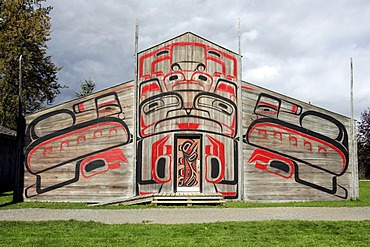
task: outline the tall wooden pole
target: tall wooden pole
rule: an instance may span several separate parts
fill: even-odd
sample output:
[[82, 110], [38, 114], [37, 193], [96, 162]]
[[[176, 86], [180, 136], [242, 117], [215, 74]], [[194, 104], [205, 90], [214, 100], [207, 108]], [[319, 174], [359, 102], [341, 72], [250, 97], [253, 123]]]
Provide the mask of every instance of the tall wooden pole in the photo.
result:
[[240, 18], [238, 18], [238, 51], [240, 57], [241, 55], [241, 37], [240, 22]]
[[242, 155], [243, 150], [242, 145], [243, 145], [242, 140], [242, 90], [242, 65], [241, 44], [241, 39], [240, 22], [240, 18], [238, 18], [238, 72], [238, 78], [237, 82], [238, 90], [237, 100], [238, 110], [238, 125], [241, 127], [238, 127], [238, 142], [237, 140], [238, 146], [238, 162], [240, 169], [238, 169], [239, 174], [238, 175], [240, 179], [241, 177], [242, 182], [239, 182], [240, 187], [239, 192], [240, 190], [240, 198], [241, 200], [245, 200], [244, 195], [244, 174], [243, 153]]
[[134, 121], [133, 142], [134, 150], [133, 173], [134, 174], [133, 179], [135, 186], [133, 186], [133, 193], [135, 196], [137, 192], [136, 187], [137, 182], [136, 179], [137, 156], [137, 143], [138, 119], [139, 115], [138, 114], [138, 56], [138, 48], [139, 28], [139, 20], [136, 20], [135, 31], [135, 43], [134, 64], [134, 108], [133, 106], [134, 111], [133, 113]]
[[[350, 93], [351, 109], [351, 122], [353, 126], [354, 123], [354, 108], [353, 91], [353, 61], [351, 57], [350, 62], [351, 77], [350, 82]], [[352, 129], [353, 131], [353, 128]]]
[[354, 103], [353, 88], [354, 84], [353, 67], [353, 60], [354, 59], [350, 58], [350, 75], [351, 73], [350, 80], [350, 101], [351, 107], [350, 105], [351, 113], [351, 123], [350, 127], [351, 129], [350, 134], [351, 132], [351, 139], [350, 137], [351, 142], [351, 146], [350, 148], [352, 153], [350, 161], [351, 161], [352, 167], [352, 199], [357, 199], [359, 198], [358, 187], [359, 189], [358, 182], [358, 167], [357, 150], [356, 131], [356, 127], [354, 117]]
[[13, 203], [23, 202], [23, 177], [24, 173], [23, 166], [23, 152], [24, 124], [23, 113], [22, 104], [23, 106], [22, 99], [22, 54], [19, 58], [19, 74], [18, 97], [18, 108], [17, 131], [17, 154], [14, 172], [15, 180], [14, 182]]

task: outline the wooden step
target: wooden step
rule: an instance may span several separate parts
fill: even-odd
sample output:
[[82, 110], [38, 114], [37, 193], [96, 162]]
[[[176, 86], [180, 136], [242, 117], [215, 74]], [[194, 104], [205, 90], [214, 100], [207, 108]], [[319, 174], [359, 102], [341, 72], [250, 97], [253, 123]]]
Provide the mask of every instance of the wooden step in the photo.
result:
[[128, 198], [118, 198], [113, 200], [105, 201], [94, 204], [89, 205], [89, 206], [93, 206], [112, 205], [129, 205], [142, 204], [151, 203], [153, 199], [153, 195], [149, 194], [151, 195], [144, 195], [136, 196]]
[[151, 203], [155, 205], [166, 204], [175, 204], [173, 205], [184, 204], [190, 206], [194, 204], [224, 204], [225, 202], [224, 198], [222, 195], [218, 194], [212, 194], [192, 193], [181, 192], [179, 193], [162, 194], [154, 195]]
[[91, 206], [112, 205], [130, 205], [151, 203], [155, 205], [181, 205], [181, 204], [190, 206], [196, 204], [224, 204], [225, 202], [224, 197], [220, 194], [208, 194], [188, 192], [180, 192], [176, 193], [158, 193], [136, 196], [128, 198], [119, 198], [112, 200], [89, 205]]

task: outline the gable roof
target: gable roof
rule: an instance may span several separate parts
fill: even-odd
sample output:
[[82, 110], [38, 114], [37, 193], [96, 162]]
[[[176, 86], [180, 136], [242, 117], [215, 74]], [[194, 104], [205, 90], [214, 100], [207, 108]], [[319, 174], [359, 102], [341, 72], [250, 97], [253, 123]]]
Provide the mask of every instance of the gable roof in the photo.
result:
[[6, 127], [0, 125], [0, 135], [14, 136], [15, 138], [16, 134], [16, 131], [10, 129]]
[[180, 40], [182, 37], [186, 37], [187, 40], [202, 40], [213, 46], [215, 46], [228, 52], [238, 55], [237, 53], [231, 50], [219, 45], [200, 36], [189, 31], [172, 38], [155, 45], [152, 46], [146, 49], [137, 52], [140, 54], [157, 47], [165, 45], [172, 42], [176, 40]]

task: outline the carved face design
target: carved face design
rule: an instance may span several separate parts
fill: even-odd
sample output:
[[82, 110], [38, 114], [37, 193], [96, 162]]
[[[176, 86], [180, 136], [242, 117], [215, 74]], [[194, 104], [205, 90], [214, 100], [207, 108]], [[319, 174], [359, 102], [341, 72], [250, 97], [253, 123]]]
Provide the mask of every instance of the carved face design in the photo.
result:
[[178, 42], [140, 56], [139, 85], [140, 127], [140, 135], [144, 137], [172, 130], [188, 130], [209, 131], [235, 137], [236, 129], [236, 59], [225, 53], [200, 43]]

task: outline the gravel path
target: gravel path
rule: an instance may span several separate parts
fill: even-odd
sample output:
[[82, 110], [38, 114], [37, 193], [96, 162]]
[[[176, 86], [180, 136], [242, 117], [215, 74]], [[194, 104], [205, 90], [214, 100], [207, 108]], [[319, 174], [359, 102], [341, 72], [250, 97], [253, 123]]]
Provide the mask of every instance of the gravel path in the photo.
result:
[[20, 209], [0, 210], [0, 221], [31, 221], [64, 220], [95, 221], [109, 224], [132, 223], [150, 223], [169, 224], [192, 223], [224, 222], [231, 221], [252, 221], [275, 220], [313, 220], [336, 221], [351, 220], [349, 221], [370, 220], [370, 207], [343, 207], [339, 208], [321, 207], [275, 207], [273, 208], [165, 208], [143, 209], [110, 210], [84, 209]]

